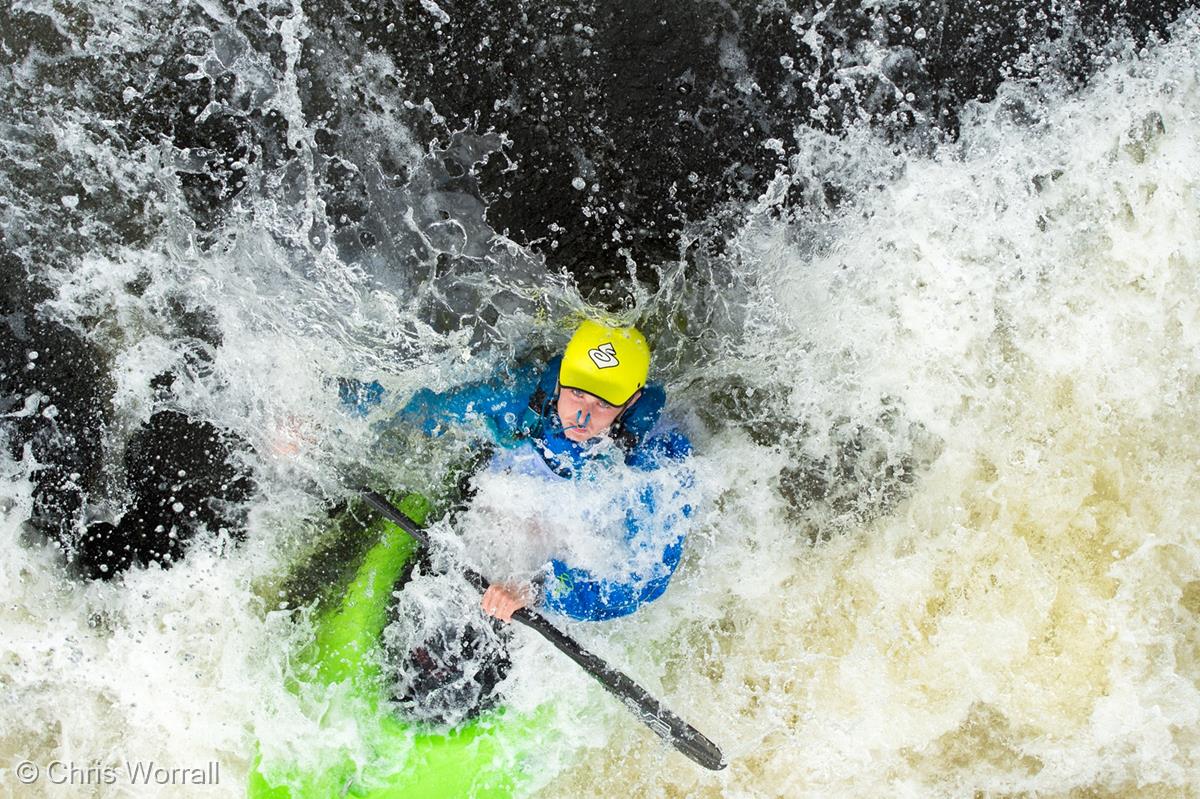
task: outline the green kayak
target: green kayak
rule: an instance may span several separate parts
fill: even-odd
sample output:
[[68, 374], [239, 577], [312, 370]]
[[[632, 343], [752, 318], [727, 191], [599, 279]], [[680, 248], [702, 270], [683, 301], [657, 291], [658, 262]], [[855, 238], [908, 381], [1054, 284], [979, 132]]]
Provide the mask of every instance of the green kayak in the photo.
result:
[[[414, 540], [396, 525], [380, 519], [366, 531], [373, 541], [339, 601], [331, 602], [315, 616], [315, 641], [295, 656], [309, 684], [291, 684], [292, 691], [329, 688], [322, 718], [353, 718], [368, 750], [323, 752], [310, 761], [327, 764], [316, 770], [297, 762], [270, 762], [259, 754], [249, 777], [248, 796], [254, 799], [328, 799], [338, 796], [417, 799], [509, 797], [529, 783], [537, 753], [554, 736], [546, 721], [549, 713], [518, 714], [499, 707], [446, 733], [398, 717], [389, 706], [376, 651], [387, 620], [389, 598], [417, 549]], [[411, 494], [400, 503], [401, 510], [420, 525], [431, 508], [421, 495]]]

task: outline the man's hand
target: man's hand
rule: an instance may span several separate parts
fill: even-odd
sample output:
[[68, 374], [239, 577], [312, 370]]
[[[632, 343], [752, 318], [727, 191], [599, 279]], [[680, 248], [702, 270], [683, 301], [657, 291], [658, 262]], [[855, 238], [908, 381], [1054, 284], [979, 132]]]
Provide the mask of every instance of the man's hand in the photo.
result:
[[316, 439], [312, 434], [305, 429], [307, 426], [302, 419], [294, 415], [289, 414], [276, 428], [270, 443], [272, 452], [278, 457], [292, 458], [298, 455], [304, 445], [313, 443]]
[[528, 584], [503, 584], [497, 583], [491, 585], [482, 596], [481, 606], [485, 613], [506, 622], [511, 621], [512, 614], [518, 610], [528, 606], [532, 601], [534, 594], [533, 588]]

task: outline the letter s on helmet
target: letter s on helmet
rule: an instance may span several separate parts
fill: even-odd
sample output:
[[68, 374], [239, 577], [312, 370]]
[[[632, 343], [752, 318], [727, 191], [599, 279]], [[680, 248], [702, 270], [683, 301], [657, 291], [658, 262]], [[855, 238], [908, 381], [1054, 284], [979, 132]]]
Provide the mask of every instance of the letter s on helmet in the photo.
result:
[[560, 386], [578, 389], [594, 395], [613, 405], [624, 405], [637, 391], [645, 386], [649, 370], [650, 350], [643, 333], [632, 327], [612, 327], [589, 320], [583, 322], [576, 330], [566, 348], [562, 360], [559, 376]]

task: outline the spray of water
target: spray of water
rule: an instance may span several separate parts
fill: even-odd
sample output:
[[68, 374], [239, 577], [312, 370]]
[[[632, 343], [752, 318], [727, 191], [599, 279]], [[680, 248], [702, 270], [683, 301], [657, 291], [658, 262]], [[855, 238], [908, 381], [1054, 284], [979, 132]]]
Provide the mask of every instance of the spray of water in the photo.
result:
[[[794, 151], [764, 196], [686, 234], [683, 249], [718, 234], [722, 242], [630, 289], [672, 399], [669, 411], [693, 433], [696, 512], [684, 562], [668, 593], [642, 614], [602, 625], [567, 625], [574, 636], [630, 673], [724, 747], [731, 767], [707, 774], [655, 742], [594, 684], [536, 641], [517, 640], [504, 700], [519, 713], [546, 706], [558, 740], [540, 753], [529, 789], [557, 795], [752, 796], [1183, 793], [1195, 791], [1200, 755], [1200, 559], [1196, 542], [1200, 317], [1196, 234], [1200, 31], [1193, 16], [1176, 24], [1171, 43], [1124, 56], [1082, 92], [1012, 81], [993, 102], [965, 108], [955, 143], [904, 150], [861, 127], [836, 137], [798, 126]], [[320, 771], [343, 756], [369, 763], [368, 733], [338, 707], [342, 686], [293, 690], [312, 607], [292, 607], [288, 579], [328, 534], [325, 508], [365, 475], [398, 486], [428, 486], [469, 447], [463, 436], [430, 442], [378, 428], [417, 386], [444, 388], [488, 375], [497, 364], [559, 347], [583, 301], [573, 284], [487, 225], [485, 204], [464, 180], [472, 165], [504, 157], [502, 136], [459, 133], [433, 153], [411, 131], [445, 122], [417, 98], [397, 100], [394, 63], [327, 35], [301, 4], [262, 3], [234, 14], [206, 3], [177, 16], [138, 6], [86, 9], [63, 4], [27, 4], [41, 22], [41, 53], [6, 67], [1, 214], [5, 250], [35, 267], [43, 317], [77, 333], [112, 382], [100, 431], [104, 479], [82, 491], [94, 519], [123, 508], [121, 454], [129, 432], [164, 407], [212, 423], [245, 443], [234, 456], [256, 479], [240, 543], [221, 530], [203, 530], [180, 564], [131, 569], [120, 582], [82, 582], [63, 571], [63, 553], [31, 526], [38, 459], [27, 442], [2, 461], [1, 678], [0, 777], [9, 786], [14, 762], [153, 760], [181, 766], [220, 760], [225, 791], [239, 793], [255, 755]], [[559, 532], [584, 524], [556, 494], [532, 496], [500, 480], [479, 485], [482, 502], [445, 536], [479, 536], [515, 517]], [[388, 390], [382, 407], [362, 421], [338, 409], [336, 379], [378, 378]], [[151, 137], [163, 108], [194, 108], [196, 147]], [[4, 413], [62, 430], [50, 395], [30, 393]], [[76, 87], [65, 70], [91, 60], [112, 64]], [[723, 67], [743, 70], [746, 52], [722, 41]], [[281, 433], [300, 443], [295, 457], [275, 455]], [[602, 568], [611, 548], [576, 551]], [[319, 102], [340, 95], [362, 100], [350, 109]], [[136, 795], [123, 786], [94, 786], [96, 795]], [[819, 201], [835, 176], [845, 199]], [[43, 90], [72, 102], [34, 102]]]
[[[1196, 789], [1198, 692], [1196, 488], [1197, 264], [1193, 242], [1197, 206], [1195, 19], [1181, 24], [1177, 42], [1149, 55], [1132, 54], [1075, 97], [1047, 96], [1028, 86], [1008, 85], [995, 102], [968, 109], [959, 143], [897, 164], [883, 145], [851, 139], [812, 148], [813, 165], [797, 159], [736, 239], [740, 268], [754, 273], [756, 295], [740, 357], [743, 373], [720, 408], [742, 422], [705, 442], [722, 485], [701, 562], [650, 619], [678, 659], [659, 674], [705, 727], [725, 731], [734, 753], [729, 774], [712, 780], [640, 746], [632, 733], [617, 738], [630, 762], [618, 773], [604, 771], [600, 754], [571, 772], [570, 790], [615, 790], [637, 795], [892, 795], [1181, 793]], [[778, 217], [787, 183], [819, 169], [829, 152], [896, 168], [895, 178], [866, 191], [834, 221]], [[873, 492], [886, 465], [897, 477], [888, 490]], [[856, 487], [856, 502], [841, 502], [838, 482]], [[800, 508], [782, 506], [779, 493], [794, 497]]]

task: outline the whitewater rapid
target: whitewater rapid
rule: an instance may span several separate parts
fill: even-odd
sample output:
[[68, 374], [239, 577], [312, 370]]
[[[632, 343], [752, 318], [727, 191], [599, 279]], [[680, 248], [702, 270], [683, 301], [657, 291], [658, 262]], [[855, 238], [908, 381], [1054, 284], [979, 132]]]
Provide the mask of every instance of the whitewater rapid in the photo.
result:
[[[727, 285], [689, 293], [684, 265], [667, 265], [660, 287], [635, 290], [644, 312], [658, 320], [688, 314], [716, 326], [707, 337], [662, 324], [662, 371], [674, 414], [693, 435], [699, 505], [682, 567], [664, 597], [631, 618], [571, 632], [626, 670], [724, 749], [730, 767], [710, 774], [664, 747], [603, 691], [538, 640], [517, 646], [508, 702], [518, 711], [549, 703], [560, 738], [538, 758], [534, 795], [662, 797], [1195, 795], [1200, 782], [1200, 248], [1200, 17], [1177, 22], [1169, 43], [1125, 54], [1080, 90], [1010, 81], [992, 102], [967, 106], [958, 140], [924, 150], [900, 148], [862, 128], [839, 138], [801, 129], [786, 168], [742, 216], [717, 264]], [[149, 378], [178, 367], [177, 405], [245, 438], [257, 485], [241, 543], [212, 531], [173, 568], [134, 568], [119, 583], [68, 579], [59, 552], [31, 531], [33, 453], [0, 461], [0, 688], [0, 796], [65, 796], [62, 785], [18, 783], [18, 763], [157, 763], [173, 769], [220, 763], [220, 786], [80, 785], [76, 796], [240, 796], [257, 752], [319, 767], [334, 748], [369, 757], [353, 719], [322, 717], [330, 696], [286, 689], [311, 613], [285, 601], [285, 577], [321, 533], [327, 499], [346, 495], [345, 477], [370, 468], [403, 485], [430, 479], [455, 453], [382, 448], [370, 425], [340, 411], [330, 380], [348, 374], [381, 380], [389, 390], [384, 415], [420, 385], [443, 388], [486, 375], [495, 363], [529, 346], [558, 347], [569, 331], [555, 321], [585, 304], [566, 278], [542, 275], [539, 259], [456, 221], [408, 220], [439, 251], [470, 250], [493, 270], [454, 276], [508, 311], [490, 325], [444, 333], [408, 305], [405, 281], [370, 264], [344, 264], [306, 213], [290, 216], [263, 200], [227, 247], [197, 250], [179, 219], [150, 240], [86, 255], [51, 276], [55, 294], [46, 311], [94, 340], [111, 360], [117, 428], [145, 419], [154, 403]], [[189, 362], [162, 310], [174, 302], [208, 308], [220, 337], [199, 368]], [[789, 209], [787, 189], [838, 175], [853, 199], [821, 211]], [[303, 440], [297, 457], [272, 455], [272, 439], [292, 424]], [[287, 197], [303, 208], [319, 205], [302, 167]], [[132, 192], [166, 167], [149, 157], [127, 177]]]

